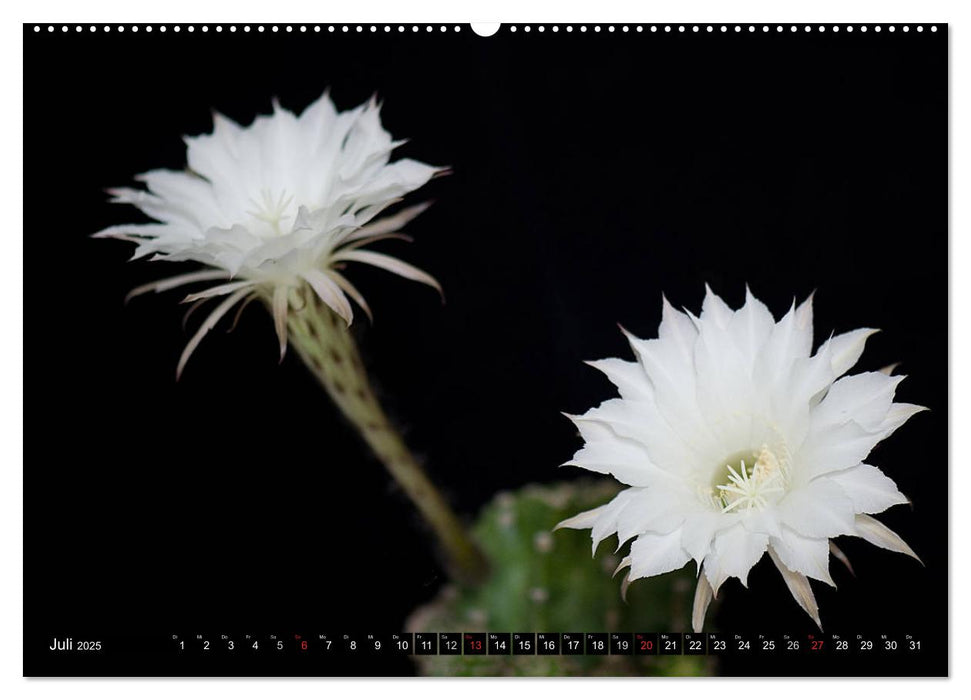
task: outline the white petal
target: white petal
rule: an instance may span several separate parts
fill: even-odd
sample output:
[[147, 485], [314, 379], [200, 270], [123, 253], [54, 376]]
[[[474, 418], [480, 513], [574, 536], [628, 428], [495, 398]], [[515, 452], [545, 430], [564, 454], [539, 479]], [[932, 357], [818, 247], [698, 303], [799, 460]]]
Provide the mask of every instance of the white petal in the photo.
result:
[[232, 294], [218, 305], [197, 331], [187, 344], [180, 358], [177, 368], [176, 375], [178, 380], [189, 358], [202, 339], [234, 305], [249, 293], [249, 289], [242, 289]]
[[623, 510], [637, 494], [638, 489], [628, 489], [620, 492], [617, 496], [604, 506], [602, 511], [598, 515], [592, 526], [591, 532], [592, 546], [592, 554], [595, 555], [599, 544], [605, 539], [616, 533], [619, 516]]
[[780, 532], [780, 537], [770, 539], [770, 546], [776, 553], [781, 561], [790, 570], [824, 582], [835, 587], [834, 583], [830, 575], [828, 561], [830, 551], [829, 540], [825, 538], [813, 538], [805, 537], [788, 528], [784, 527]]
[[746, 286], [746, 301], [742, 308], [736, 312], [729, 326], [734, 343], [746, 360], [747, 368], [751, 371], [761, 348], [768, 339], [775, 324], [772, 314], [764, 304], [753, 296], [750, 290]]
[[329, 278], [327, 274], [318, 270], [309, 270], [303, 274], [304, 279], [308, 282], [321, 299], [350, 325], [353, 319], [353, 311], [347, 299], [341, 289]]
[[680, 350], [683, 356], [687, 358], [691, 357], [698, 332], [694, 324], [686, 314], [678, 311], [662, 295], [662, 319], [658, 333], [659, 339], [673, 342]]
[[895, 483], [877, 468], [866, 464], [833, 473], [829, 476], [830, 480], [838, 484], [853, 503], [854, 510], [858, 513], [879, 513], [894, 505], [908, 503], [908, 499], [898, 490]]
[[559, 522], [553, 529], [554, 531], [562, 528], [573, 529], [588, 529], [592, 527], [596, 521], [604, 512], [607, 507], [607, 504], [596, 508], [582, 512], [572, 517]]
[[433, 203], [429, 201], [405, 208], [391, 216], [385, 217], [363, 226], [345, 239], [347, 243], [360, 239], [397, 232], [409, 222], [427, 209]]
[[633, 440], [623, 438], [601, 423], [566, 414], [578, 428], [585, 442], [584, 446], [567, 462], [563, 466], [571, 465], [599, 473], [611, 474], [623, 483], [633, 486], [646, 486], [671, 477], [653, 464], [642, 445]]
[[888, 415], [897, 385], [905, 378], [901, 375], [891, 377], [879, 372], [869, 372], [840, 378], [830, 387], [825, 397], [812, 411], [812, 422], [817, 425], [839, 425], [852, 420], [868, 431], [876, 431]]
[[618, 537], [621, 544], [636, 535], [648, 532], [659, 534], [667, 534], [678, 528], [685, 520], [685, 511], [680, 495], [662, 487], [651, 487], [644, 489], [637, 489], [637, 493], [631, 501], [619, 514], [617, 523]]
[[724, 521], [722, 514], [713, 512], [696, 512], [687, 517], [682, 526], [682, 546], [697, 563], [700, 569], [703, 560], [710, 552], [715, 532]]
[[791, 490], [777, 505], [780, 520], [785, 525], [806, 537], [817, 538], [827, 538], [854, 532], [854, 519], [855, 513], [852, 502], [837, 484], [826, 478], [820, 478], [804, 486]]
[[790, 570], [782, 563], [773, 549], [769, 547], [768, 554], [780, 572], [790, 592], [800, 607], [810, 615], [822, 632], [822, 627], [818, 611], [818, 607], [808, 578], [804, 575]]
[[706, 613], [712, 599], [712, 589], [706, 576], [700, 575], [697, 582], [695, 594], [693, 602], [692, 619], [692, 628], [695, 633], [701, 633], [703, 626]]
[[280, 351], [280, 361], [284, 358], [287, 346], [287, 319], [289, 306], [288, 301], [289, 288], [279, 284], [274, 290], [272, 301], [272, 308], [275, 330], [278, 336]]
[[630, 553], [631, 563], [631, 569], [628, 579], [632, 581], [638, 579], [658, 575], [681, 568], [689, 561], [690, 557], [680, 544], [680, 531], [676, 531], [666, 534], [645, 533], [639, 536], [631, 545]]
[[831, 540], [829, 544], [830, 548], [830, 553], [845, 566], [851, 575], [855, 575], [853, 568], [847, 556]]
[[238, 290], [253, 287], [256, 283], [248, 280], [246, 281], [234, 282], [213, 287], [200, 292], [187, 295], [182, 301], [186, 303], [202, 300], [218, 296], [223, 296]]
[[626, 399], [650, 399], [653, 395], [653, 391], [642, 366], [637, 362], [630, 362], [620, 359], [610, 358], [596, 361], [587, 361], [586, 364], [604, 373], [607, 377], [618, 389], [622, 397]]
[[[768, 535], [749, 532], [739, 523], [717, 534], [713, 542], [712, 553], [718, 566], [714, 577], [708, 577], [716, 596], [722, 582], [732, 576], [739, 578], [743, 585], [747, 587], [747, 576], [752, 567], [756, 564], [765, 552], [768, 544]], [[705, 559], [705, 569], [707, 570], [710, 559]]]
[[833, 369], [836, 376], [840, 376], [853, 367], [863, 353], [866, 341], [869, 337], [878, 332], [877, 329], [862, 328], [832, 337], [819, 349], [828, 348], [831, 354]]
[[442, 295], [442, 287], [431, 275], [409, 264], [390, 256], [366, 250], [341, 250], [332, 256], [332, 261], [355, 261], [371, 265], [392, 272], [408, 279], [428, 285], [434, 288]]
[[706, 292], [702, 307], [702, 312], [700, 318], [703, 322], [710, 322], [723, 329], [727, 329], [735, 313], [724, 301], [711, 290], [710, 286], [705, 284]]
[[355, 286], [342, 275], [334, 269], [330, 269], [327, 273], [345, 293], [349, 295], [364, 311], [370, 320], [373, 322], [373, 316], [370, 308], [363, 296]]
[[578, 420], [598, 422], [608, 427], [619, 436], [636, 441], [646, 452], [652, 464], [671, 473], [684, 473], [686, 465], [690, 465], [704, 460], [704, 456], [697, 453], [696, 447], [676, 433], [660, 414], [653, 400], [611, 399], [582, 415]]
[[877, 546], [891, 551], [908, 555], [920, 562], [920, 558], [916, 554], [897, 534], [875, 519], [867, 515], [856, 515], [856, 527], [855, 532], [851, 533]]
[[125, 300], [126, 302], [136, 296], [149, 292], [162, 292], [195, 282], [225, 279], [229, 276], [227, 272], [222, 270], [204, 270], [196, 272], [183, 274], [163, 279], [137, 287], [130, 291]]
[[875, 445], [884, 437], [880, 434], [867, 431], [855, 422], [849, 422], [839, 425], [826, 425], [812, 424], [803, 445], [796, 455], [796, 468], [792, 475], [793, 484], [800, 486], [817, 477], [858, 465], [867, 457]]
[[880, 435], [881, 440], [886, 438], [913, 416], [924, 411], [929, 410], [925, 407], [906, 403], [895, 403], [890, 408], [886, 417], [879, 427]]

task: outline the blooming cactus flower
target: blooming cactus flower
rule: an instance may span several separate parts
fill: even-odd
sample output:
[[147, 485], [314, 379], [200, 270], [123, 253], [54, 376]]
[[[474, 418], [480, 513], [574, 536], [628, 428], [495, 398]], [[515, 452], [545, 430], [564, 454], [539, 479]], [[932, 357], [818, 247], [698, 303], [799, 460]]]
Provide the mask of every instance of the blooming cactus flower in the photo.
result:
[[700, 632], [708, 605], [728, 577], [737, 577], [745, 585], [750, 570], [766, 553], [781, 573], [794, 598], [819, 626], [818, 609], [808, 579], [834, 584], [828, 569], [829, 553], [846, 560], [829, 540], [840, 535], [856, 536], [893, 551], [917, 557], [897, 535], [869, 515], [908, 501], [878, 468], [863, 462], [872, 449], [923, 407], [892, 401], [901, 377], [875, 371], [843, 376], [858, 360], [873, 329], [860, 329], [832, 337], [813, 353], [812, 298], [776, 322], [766, 306], [747, 291], [745, 305], [734, 311], [708, 288], [700, 317], [677, 311], [665, 300], [657, 339], [643, 340], [627, 334], [637, 360], [607, 359], [591, 363], [618, 387], [621, 398], [610, 400], [580, 416], [571, 416], [586, 444], [568, 464], [611, 475], [630, 486], [610, 502], [562, 522], [558, 527], [592, 530], [593, 548], [615, 532], [621, 544], [634, 538], [617, 571], [630, 567], [625, 583], [678, 569], [693, 559], [699, 570], [692, 627]]
[[188, 296], [184, 301], [200, 301], [225, 296], [187, 345], [178, 366], [179, 373], [204, 335], [236, 304], [261, 296], [272, 309], [282, 357], [287, 345], [287, 308], [302, 304], [297, 290], [308, 286], [350, 325], [354, 314], [348, 296], [371, 315], [363, 296], [340, 271], [349, 261], [371, 265], [440, 289], [430, 275], [393, 257], [362, 248], [388, 237], [408, 238], [397, 232], [427, 206], [419, 204], [382, 219], [377, 216], [409, 192], [418, 189], [443, 170], [408, 158], [389, 163], [392, 150], [401, 144], [382, 128], [375, 99], [350, 111], [338, 112], [326, 92], [298, 116], [274, 103], [273, 115], [257, 117], [247, 128], [215, 113], [213, 133], [187, 138], [187, 171], [153, 170], [136, 176], [148, 189], [109, 189], [115, 203], [132, 204], [157, 222], [112, 226], [94, 235], [135, 242], [135, 258], [203, 263], [207, 269], [171, 277], [133, 290], [132, 295], [202, 282], [218, 282], [216, 286]]

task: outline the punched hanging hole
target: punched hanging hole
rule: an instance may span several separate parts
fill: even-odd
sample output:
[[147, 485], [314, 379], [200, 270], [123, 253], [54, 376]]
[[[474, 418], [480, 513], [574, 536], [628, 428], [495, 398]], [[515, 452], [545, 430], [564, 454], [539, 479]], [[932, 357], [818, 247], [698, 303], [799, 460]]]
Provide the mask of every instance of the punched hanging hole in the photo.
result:
[[474, 33], [481, 37], [491, 37], [499, 31], [501, 24], [499, 23], [471, 23], [471, 28]]

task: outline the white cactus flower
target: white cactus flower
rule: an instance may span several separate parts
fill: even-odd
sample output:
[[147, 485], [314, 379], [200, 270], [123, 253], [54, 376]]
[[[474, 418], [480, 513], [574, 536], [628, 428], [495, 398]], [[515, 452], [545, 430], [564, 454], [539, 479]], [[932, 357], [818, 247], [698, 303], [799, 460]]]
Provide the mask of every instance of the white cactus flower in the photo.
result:
[[923, 407], [892, 401], [902, 377], [871, 371], [840, 378], [859, 360], [872, 329], [860, 329], [830, 338], [813, 354], [811, 298], [776, 322], [766, 306], [748, 292], [744, 306], [734, 311], [708, 288], [700, 317], [677, 311], [664, 299], [658, 339], [642, 340], [627, 334], [637, 360], [607, 359], [589, 363], [606, 374], [621, 394], [580, 416], [571, 416], [586, 443], [568, 464], [611, 475], [630, 486], [610, 502], [562, 522], [558, 527], [592, 530], [594, 552], [602, 540], [617, 532], [620, 545], [634, 539], [618, 570], [630, 567], [625, 583], [679, 569], [693, 559], [699, 570], [692, 625], [700, 633], [708, 604], [727, 578], [735, 576], [745, 585], [748, 572], [767, 552], [799, 605], [822, 627], [809, 578], [833, 584], [828, 568], [829, 553], [846, 560], [829, 540], [840, 535], [858, 536], [880, 547], [916, 557], [902, 539], [869, 515], [907, 501], [890, 478], [864, 461], [872, 449]]
[[408, 238], [397, 232], [428, 205], [414, 206], [379, 220], [377, 215], [445, 170], [406, 158], [389, 163], [392, 150], [401, 144], [382, 128], [376, 100], [339, 113], [326, 92], [298, 116], [274, 103], [273, 115], [258, 117], [246, 128], [216, 113], [212, 134], [186, 138], [188, 167], [186, 171], [152, 170], [136, 177], [147, 189], [109, 189], [113, 202], [133, 205], [158, 222], [112, 226], [94, 235], [135, 242], [135, 259], [151, 255], [153, 260], [190, 261], [206, 264], [207, 269], [171, 277], [133, 290], [132, 295], [152, 291], [158, 292], [194, 283], [219, 281], [217, 285], [186, 297], [185, 302], [224, 297], [186, 347], [178, 366], [179, 374], [202, 337], [234, 306], [251, 298], [263, 298], [272, 309], [282, 357], [287, 345], [287, 308], [302, 303], [297, 290], [309, 287], [350, 325], [354, 314], [348, 296], [371, 315], [363, 296], [339, 270], [352, 261], [375, 266], [442, 290], [430, 275], [393, 257], [361, 248], [388, 237]]

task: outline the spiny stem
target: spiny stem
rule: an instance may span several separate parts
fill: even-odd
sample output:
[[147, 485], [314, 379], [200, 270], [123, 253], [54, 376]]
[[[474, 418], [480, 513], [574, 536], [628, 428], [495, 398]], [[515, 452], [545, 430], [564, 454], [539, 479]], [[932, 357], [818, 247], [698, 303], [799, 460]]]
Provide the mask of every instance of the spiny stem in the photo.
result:
[[373, 393], [355, 343], [344, 321], [307, 288], [302, 291], [302, 305], [291, 306], [288, 316], [288, 336], [292, 347], [315, 375], [344, 414], [354, 426], [421, 513], [434, 532], [446, 556], [448, 568], [453, 577], [467, 584], [480, 583], [487, 573], [487, 562], [479, 549], [469, 537], [463, 525], [412, 455], [388, 419]]

